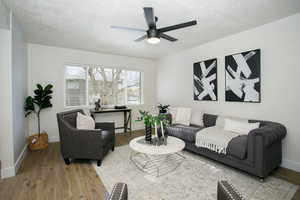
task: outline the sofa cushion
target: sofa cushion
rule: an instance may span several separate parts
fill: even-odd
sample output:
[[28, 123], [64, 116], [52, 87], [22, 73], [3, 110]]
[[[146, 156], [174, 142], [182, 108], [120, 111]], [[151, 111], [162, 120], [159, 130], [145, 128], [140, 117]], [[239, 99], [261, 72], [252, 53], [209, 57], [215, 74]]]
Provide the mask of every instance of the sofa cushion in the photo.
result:
[[211, 127], [216, 125], [216, 121], [218, 116], [217, 115], [207, 114], [206, 113], [203, 115], [203, 119], [204, 127]]
[[177, 109], [177, 107], [172, 107], [169, 109], [169, 113], [171, 116], [171, 123], [169, 124], [171, 124], [175, 123], [176, 119]]
[[221, 128], [224, 128], [225, 123], [225, 119], [231, 119], [240, 121], [244, 122], [248, 122], [248, 119], [241, 118], [237, 117], [227, 116], [216, 115], [204, 113], [203, 118], [204, 126], [206, 127], [217, 126]]
[[225, 116], [218, 116], [216, 120], [216, 126], [220, 127], [221, 128], [225, 128], [226, 120], [232, 120], [245, 123], [248, 123], [248, 119], [238, 118], [239, 117]]
[[173, 125], [166, 127], [166, 132], [169, 136], [173, 136], [181, 139], [187, 142], [195, 142], [196, 134], [199, 130], [201, 130], [205, 127], [199, 126], [190, 126], [179, 124], [173, 124]]
[[205, 126], [203, 124], [203, 113], [199, 111], [193, 111], [191, 117], [190, 123], [193, 125], [201, 126]]
[[227, 150], [227, 154], [242, 160], [247, 158], [247, 150], [248, 136], [246, 135], [241, 135], [234, 138], [228, 143]]
[[174, 124], [175, 123], [177, 123], [186, 125], [190, 125], [191, 112], [191, 108], [178, 107], [176, 112], [176, 116]]
[[241, 134], [247, 135], [250, 131], [254, 129], [259, 128], [259, 122], [255, 123], [248, 123], [248, 121], [244, 122], [227, 118], [225, 120], [224, 130], [235, 132]]

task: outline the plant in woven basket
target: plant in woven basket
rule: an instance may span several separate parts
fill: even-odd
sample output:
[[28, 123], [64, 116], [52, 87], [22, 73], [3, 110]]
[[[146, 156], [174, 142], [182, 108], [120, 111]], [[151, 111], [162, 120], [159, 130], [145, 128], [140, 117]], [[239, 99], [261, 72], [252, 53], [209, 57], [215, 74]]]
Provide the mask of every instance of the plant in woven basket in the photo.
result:
[[[34, 90], [34, 96], [29, 96], [26, 98], [24, 107], [25, 113], [25, 117], [26, 117], [33, 113], [37, 116], [38, 134], [34, 136], [29, 139], [31, 143], [34, 143], [39, 140], [40, 136], [41, 136], [40, 119], [40, 115], [42, 110], [52, 107], [51, 98], [52, 100], [52, 96], [53, 90], [52, 92], [53, 85], [49, 84], [44, 87], [42, 85], [38, 84], [37, 85], [37, 89]], [[46, 140], [48, 140], [48, 135], [47, 138]]]

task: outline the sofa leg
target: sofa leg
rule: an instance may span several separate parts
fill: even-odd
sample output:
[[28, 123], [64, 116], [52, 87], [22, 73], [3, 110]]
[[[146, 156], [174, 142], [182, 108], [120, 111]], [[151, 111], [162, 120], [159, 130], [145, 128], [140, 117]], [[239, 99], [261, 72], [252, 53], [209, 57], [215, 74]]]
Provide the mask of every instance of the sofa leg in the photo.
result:
[[66, 165], [70, 165], [70, 159], [68, 158], [64, 158], [64, 161]]
[[113, 146], [111, 150], [114, 151], [115, 147]]
[[264, 178], [260, 178], [259, 180], [262, 184], [264, 182]]
[[97, 160], [97, 166], [100, 167], [102, 163], [102, 161], [101, 160]]

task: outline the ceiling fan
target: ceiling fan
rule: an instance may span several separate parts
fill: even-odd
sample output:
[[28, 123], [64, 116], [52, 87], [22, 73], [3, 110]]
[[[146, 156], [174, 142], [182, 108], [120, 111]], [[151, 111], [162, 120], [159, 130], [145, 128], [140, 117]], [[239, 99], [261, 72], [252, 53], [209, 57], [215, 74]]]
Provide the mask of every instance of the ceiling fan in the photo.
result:
[[156, 44], [160, 42], [160, 38], [166, 39], [167, 40], [173, 42], [177, 41], [177, 39], [166, 34], [164, 33], [166, 32], [191, 26], [196, 25], [197, 21], [195, 20], [184, 23], [179, 24], [165, 27], [161, 28], [157, 28], [156, 25], [157, 20], [158, 22], [158, 17], [154, 16], [153, 8], [151, 7], [144, 7], [144, 15], [148, 26], [148, 30], [140, 29], [136, 28], [132, 28], [120, 26], [111, 26], [111, 28], [118, 29], [127, 30], [131, 31], [146, 32], [146, 34], [136, 39], [135, 42], [139, 42], [147, 38], [147, 42], [152, 44]]

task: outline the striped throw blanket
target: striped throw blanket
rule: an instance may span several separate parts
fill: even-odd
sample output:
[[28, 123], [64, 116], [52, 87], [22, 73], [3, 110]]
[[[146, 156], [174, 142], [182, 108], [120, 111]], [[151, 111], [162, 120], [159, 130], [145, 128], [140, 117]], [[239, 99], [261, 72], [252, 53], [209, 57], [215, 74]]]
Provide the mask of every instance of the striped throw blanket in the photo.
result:
[[240, 134], [228, 131], [227, 131], [217, 126], [212, 126], [214, 127], [210, 127], [203, 129], [196, 133], [196, 140], [195, 144], [197, 147], [201, 147], [220, 153], [226, 154], [227, 147], [229, 142], [235, 137], [239, 135]]

